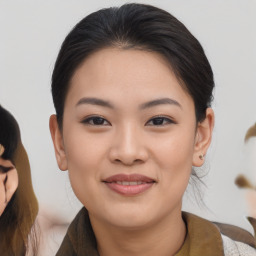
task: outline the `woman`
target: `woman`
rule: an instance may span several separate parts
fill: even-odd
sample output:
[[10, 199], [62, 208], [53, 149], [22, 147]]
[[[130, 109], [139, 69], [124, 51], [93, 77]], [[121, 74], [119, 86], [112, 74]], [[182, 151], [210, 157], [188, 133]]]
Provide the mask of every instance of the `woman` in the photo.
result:
[[13, 116], [6, 110], [0, 106], [0, 188], [0, 198], [1, 202], [0, 209], [0, 255], [6, 256], [13, 255], [17, 256], [26, 255], [26, 253], [30, 253], [30, 255], [36, 255], [36, 238], [33, 226], [38, 210], [38, 204], [32, 187], [30, 169], [28, 158], [25, 150], [21, 142], [19, 127]]
[[217, 225], [193, 215], [181, 211], [182, 199], [191, 175], [196, 175], [192, 168], [203, 165], [206, 153], [210, 144], [214, 122], [214, 113], [210, 107], [214, 85], [212, 70], [200, 44], [178, 20], [168, 13], [152, 6], [137, 4], [129, 4], [116, 8], [103, 9], [88, 16], [78, 23], [65, 39], [58, 56], [52, 76], [52, 94], [57, 114], [50, 117], [50, 127], [59, 169], [69, 171], [71, 185], [76, 195], [85, 207], [80, 212], [72, 223], [57, 255], [215, 255], [230, 255], [228, 250], [236, 248], [241, 254], [243, 249], [255, 254], [254, 240], [250, 246], [222, 235]]

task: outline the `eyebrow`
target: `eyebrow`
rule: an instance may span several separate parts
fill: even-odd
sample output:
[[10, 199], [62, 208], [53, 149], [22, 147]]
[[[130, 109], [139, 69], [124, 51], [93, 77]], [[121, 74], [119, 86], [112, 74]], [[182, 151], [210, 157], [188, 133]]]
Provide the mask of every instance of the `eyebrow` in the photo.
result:
[[[144, 109], [149, 108], [160, 105], [167, 104], [174, 105], [179, 107], [182, 108], [180, 103], [177, 101], [173, 99], [169, 98], [161, 98], [159, 99], [154, 100], [141, 104], [139, 107], [139, 109], [143, 110]], [[83, 97], [85, 98], [81, 98], [76, 105], [77, 106], [84, 104], [88, 104], [101, 106], [109, 108], [114, 109], [114, 106], [109, 102], [108, 101], [97, 98], [91, 97]]]
[[84, 104], [88, 104], [101, 106], [106, 107], [113, 109], [115, 107], [112, 104], [107, 101], [97, 98], [87, 98], [83, 97], [85, 98], [81, 98], [76, 105], [77, 106]]
[[177, 101], [173, 99], [169, 98], [161, 98], [159, 99], [153, 100], [145, 103], [141, 105], [140, 104], [140, 109], [144, 109], [153, 107], [158, 105], [167, 104], [178, 106], [178, 107], [182, 108], [180, 103]]

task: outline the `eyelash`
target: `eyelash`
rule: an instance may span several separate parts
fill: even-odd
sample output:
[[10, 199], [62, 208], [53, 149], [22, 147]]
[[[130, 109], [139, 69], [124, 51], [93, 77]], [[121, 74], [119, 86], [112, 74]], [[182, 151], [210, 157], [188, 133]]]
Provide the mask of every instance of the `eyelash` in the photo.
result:
[[83, 120], [82, 123], [84, 124], [96, 126], [106, 126], [106, 124], [98, 124], [90, 123], [91, 120], [92, 122], [98, 119], [98, 121], [100, 120], [104, 122], [106, 121], [109, 125], [110, 124], [107, 120], [100, 116], [93, 116], [89, 117]]
[[159, 120], [157, 121], [161, 120], [161, 121], [166, 123], [164, 124], [155, 124], [155, 125], [153, 124], [149, 126], [164, 126], [169, 124], [173, 124], [177, 123], [173, 120], [164, 116], [156, 116], [152, 118], [145, 124], [149, 124], [147, 123], [151, 122], [155, 120]]
[[[92, 116], [83, 120], [82, 123], [87, 125], [98, 126], [102, 126], [111, 125], [106, 119], [100, 116]], [[158, 120], [158, 121], [163, 122], [160, 124], [152, 124], [148, 126], [164, 126], [170, 124], [175, 124], [177, 123], [173, 120], [164, 116], [155, 116], [145, 123], [148, 124], [150, 122]], [[89, 123], [97, 120], [101, 122], [97, 124], [93, 123]], [[104, 124], [105, 121], [108, 124]], [[164, 121], [165, 123], [164, 125], [163, 123]]]
[[12, 167], [5, 167], [1, 165], [0, 166], [0, 173], [6, 173], [10, 170], [14, 168]]

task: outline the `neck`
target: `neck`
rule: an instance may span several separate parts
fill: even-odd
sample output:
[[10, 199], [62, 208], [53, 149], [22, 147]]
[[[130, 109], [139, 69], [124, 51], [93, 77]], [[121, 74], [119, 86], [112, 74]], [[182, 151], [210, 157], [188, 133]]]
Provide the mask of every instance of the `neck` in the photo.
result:
[[169, 256], [174, 255], [181, 247], [185, 239], [186, 233], [186, 227], [181, 215], [181, 210], [175, 214], [163, 218], [155, 224], [148, 227], [133, 229], [122, 229], [119, 227], [114, 227], [105, 223], [100, 223], [97, 219], [90, 215], [90, 218], [96, 238], [100, 256], [114, 256], [119, 255], [126, 256], [130, 255], [139, 256], [151, 256], [155, 255], [164, 256]]

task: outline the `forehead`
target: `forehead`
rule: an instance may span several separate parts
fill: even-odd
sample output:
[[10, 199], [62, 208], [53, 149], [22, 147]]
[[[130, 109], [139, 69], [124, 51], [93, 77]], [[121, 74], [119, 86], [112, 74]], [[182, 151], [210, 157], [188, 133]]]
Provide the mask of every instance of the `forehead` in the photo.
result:
[[157, 53], [148, 51], [131, 49], [127, 50], [112, 48], [107, 48], [96, 52], [89, 56], [79, 67], [75, 72], [72, 78], [69, 92], [67, 97], [78, 97], [85, 94], [92, 96], [95, 94], [102, 97], [115, 97], [122, 96], [142, 99], [143, 97], [161, 97], [166, 96], [166, 94], [182, 101], [184, 97], [192, 99], [185, 91], [176, 77], [170, 65], [164, 57]]

